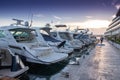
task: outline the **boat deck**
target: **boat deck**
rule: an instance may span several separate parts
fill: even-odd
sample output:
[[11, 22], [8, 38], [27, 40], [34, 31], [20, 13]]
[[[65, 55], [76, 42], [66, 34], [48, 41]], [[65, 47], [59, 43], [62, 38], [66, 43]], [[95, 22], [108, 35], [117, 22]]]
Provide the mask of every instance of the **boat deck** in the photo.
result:
[[24, 72], [28, 70], [28, 67], [23, 68], [25, 69], [19, 69], [21, 70], [11, 72], [11, 69], [10, 68], [6, 69], [1, 69], [0, 72], [0, 78], [8, 76], [9, 77], [16, 77], [20, 75]]

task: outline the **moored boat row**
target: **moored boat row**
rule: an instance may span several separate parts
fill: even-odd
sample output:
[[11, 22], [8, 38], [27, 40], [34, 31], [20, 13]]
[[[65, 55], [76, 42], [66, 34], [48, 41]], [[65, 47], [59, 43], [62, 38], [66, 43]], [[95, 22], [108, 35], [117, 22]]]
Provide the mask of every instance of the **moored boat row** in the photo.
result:
[[[0, 29], [0, 49], [5, 49], [8, 51], [10, 51], [9, 54], [17, 55], [17, 58], [14, 58], [17, 59], [18, 59], [23, 66], [22, 61], [27, 67], [28, 65], [31, 73], [37, 73], [37, 70], [40, 70], [40, 74], [41, 73], [47, 74], [49, 71], [52, 72], [47, 75], [53, 74], [52, 71], [56, 71], [59, 70], [67, 64], [68, 64], [69, 60], [71, 57], [75, 57], [81, 55], [80, 53], [75, 54], [75, 52], [85, 51], [84, 50], [90, 45], [95, 43], [96, 39], [92, 34], [88, 34], [87, 32], [80, 32], [74, 33], [76, 34], [77, 34], [75, 38], [73, 32], [69, 31], [50, 30], [53, 28], [47, 27], [29, 27], [29, 23], [21, 24], [22, 20], [14, 19], [15, 20], [18, 22], [9, 26], [1, 26]], [[27, 71], [28, 69], [28, 67], [26, 68], [25, 66], [23, 73]], [[9, 61], [13, 61], [14, 60], [16, 62], [13, 57], [13, 59]], [[11, 77], [17, 77], [15, 76], [10, 76]], [[19, 60], [18, 58], [19, 56], [20, 58]], [[17, 64], [16, 63], [12, 62], [15, 64]], [[23, 69], [21, 68], [20, 68], [21, 70]], [[5, 76], [9, 76], [9, 75], [7, 75]]]

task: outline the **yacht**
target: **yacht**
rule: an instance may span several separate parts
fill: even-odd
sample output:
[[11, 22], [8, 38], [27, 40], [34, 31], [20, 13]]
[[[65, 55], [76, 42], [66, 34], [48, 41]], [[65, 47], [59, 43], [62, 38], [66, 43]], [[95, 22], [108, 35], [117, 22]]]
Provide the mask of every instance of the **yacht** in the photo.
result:
[[69, 47], [75, 49], [73, 50], [79, 52], [80, 51], [82, 47], [81, 43], [75, 40], [74, 40], [69, 31], [64, 30], [60, 30], [60, 28], [61, 26], [64, 27], [65, 26], [66, 28], [66, 25], [58, 25], [54, 25], [58, 28], [56, 30], [52, 30], [50, 33], [53, 38], [54, 36], [54, 38], [59, 40], [62, 41], [66, 41], [65, 45]]
[[67, 48], [69, 47], [65, 46], [65, 41], [63, 41], [63, 42], [54, 38], [49, 35], [50, 31], [52, 28], [45, 27], [39, 28], [41, 27], [33, 27], [33, 29], [35, 29], [37, 34], [37, 38], [38, 40], [44, 42], [42, 43], [46, 44], [54, 49], [55, 52], [64, 53], [70, 55], [72, 54], [73, 50], [72, 48]]
[[18, 78], [22, 80], [22, 79], [29, 80], [29, 78], [26, 73], [27, 73], [27, 72], [29, 68], [23, 64], [23, 63], [19, 57], [19, 56], [13, 53], [10, 49], [1, 47], [1, 40], [0, 42], [0, 79], [5, 78], [3, 77], [17, 78]]
[[96, 38], [91, 32], [87, 32], [90, 30], [86, 29], [78, 29], [76, 33], [74, 35], [73, 33], [73, 38], [77, 39], [81, 41], [82, 41], [84, 46], [88, 46], [94, 43], [95, 43], [96, 39]]
[[120, 39], [119, 41], [120, 37], [120, 8], [117, 13], [115, 19], [114, 17], [106, 30], [106, 32], [104, 34], [107, 39], [115, 42], [120, 43]]
[[[46, 45], [43, 45], [42, 42], [38, 41], [36, 38], [37, 35], [34, 29], [26, 28], [20, 24], [20, 20], [17, 20], [17, 25], [15, 24], [13, 24], [9, 26], [4, 26], [0, 27], [0, 32], [2, 35], [2, 37], [0, 37], [0, 41], [4, 41], [4, 43], [0, 45], [4, 46], [2, 47], [6, 47], [10, 48], [10, 50], [14, 53], [18, 54], [25, 63], [26, 65], [30, 65], [30, 69], [33, 69], [34, 66], [34, 70], [36, 66], [34, 65], [39, 65], [39, 67], [44, 65], [45, 66], [41, 68], [44, 69], [42, 68], [50, 66], [54, 65], [58, 65], [63, 62], [65, 61], [68, 56], [67, 54], [60, 54], [53, 51], [53, 49]], [[51, 67], [50, 71], [52, 69]], [[47, 71], [47, 70], [48, 69], [44, 70]], [[32, 63], [32, 67], [31, 65]]]

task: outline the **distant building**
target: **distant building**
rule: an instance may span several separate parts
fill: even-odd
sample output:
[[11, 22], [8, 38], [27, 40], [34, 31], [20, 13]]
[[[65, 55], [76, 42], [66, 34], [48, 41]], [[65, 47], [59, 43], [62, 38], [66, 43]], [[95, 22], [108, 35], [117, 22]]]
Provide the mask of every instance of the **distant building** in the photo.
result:
[[114, 17], [111, 23], [110, 23], [105, 33], [104, 34], [107, 38], [118, 39], [120, 39], [120, 8], [117, 13], [115, 19]]

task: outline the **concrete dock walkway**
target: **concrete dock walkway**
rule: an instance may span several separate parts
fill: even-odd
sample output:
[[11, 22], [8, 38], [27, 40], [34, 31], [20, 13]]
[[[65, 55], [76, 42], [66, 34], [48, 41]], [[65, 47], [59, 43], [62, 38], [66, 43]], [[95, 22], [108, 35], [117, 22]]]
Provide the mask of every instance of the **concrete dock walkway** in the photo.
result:
[[[118, 49], [114, 47], [106, 41], [104, 41], [103, 44], [97, 44], [97, 45], [90, 53], [90, 54], [85, 56], [85, 58], [81, 58], [80, 61], [80, 65], [68, 65], [64, 70], [57, 74], [53, 76], [52, 76], [50, 80], [120, 80], [120, 50], [118, 50]], [[69, 73], [69, 76], [67, 77], [65, 77], [63, 73], [64, 73], [67, 72]]]

